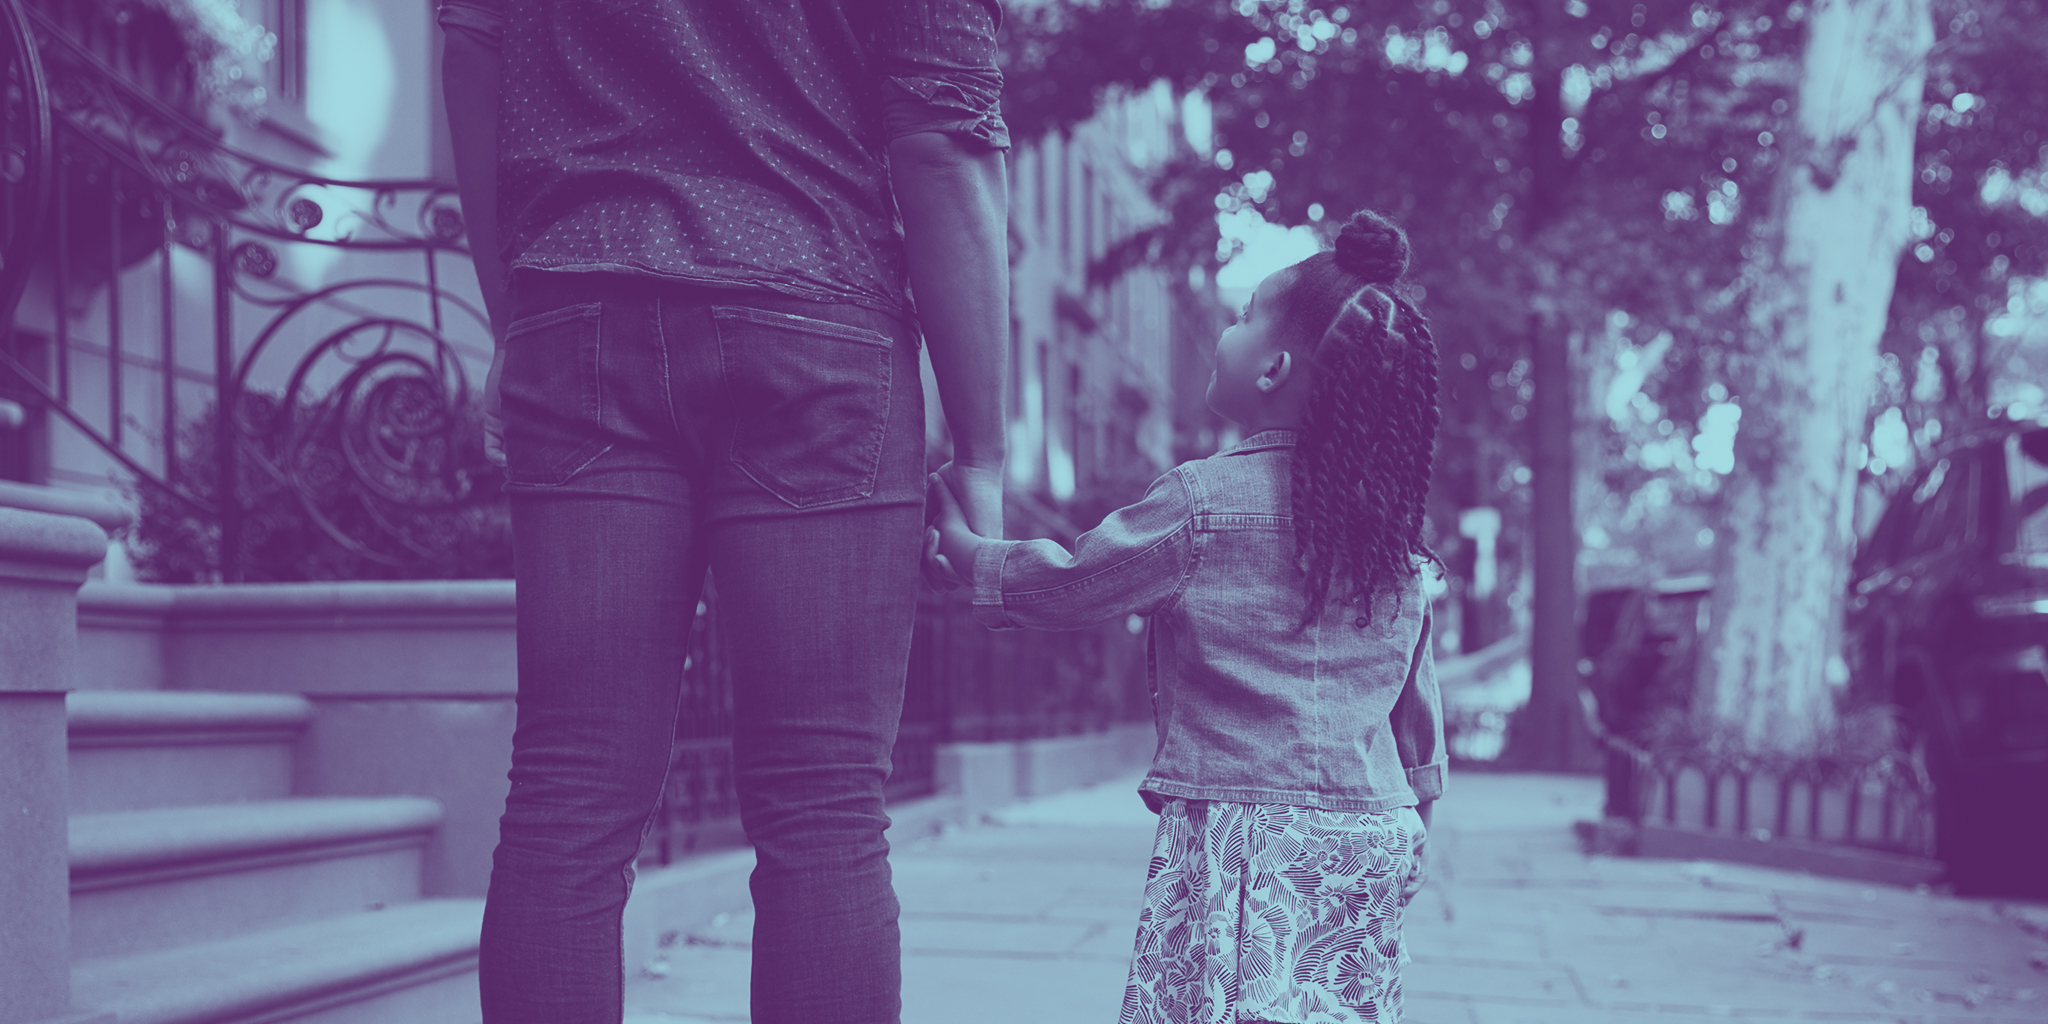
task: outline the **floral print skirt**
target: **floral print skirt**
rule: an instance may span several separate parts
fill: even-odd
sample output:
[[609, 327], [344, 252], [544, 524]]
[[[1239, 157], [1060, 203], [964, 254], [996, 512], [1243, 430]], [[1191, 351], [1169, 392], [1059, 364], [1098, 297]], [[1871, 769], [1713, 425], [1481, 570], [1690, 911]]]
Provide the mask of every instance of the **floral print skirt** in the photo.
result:
[[1416, 837], [1400, 812], [1341, 812], [1302, 807], [1168, 798], [1161, 810], [1121, 1020], [1122, 1024], [1343, 1024], [1400, 1022], [1402, 1014], [1401, 966], [1408, 960], [1402, 937], [1402, 890], [1411, 870]]

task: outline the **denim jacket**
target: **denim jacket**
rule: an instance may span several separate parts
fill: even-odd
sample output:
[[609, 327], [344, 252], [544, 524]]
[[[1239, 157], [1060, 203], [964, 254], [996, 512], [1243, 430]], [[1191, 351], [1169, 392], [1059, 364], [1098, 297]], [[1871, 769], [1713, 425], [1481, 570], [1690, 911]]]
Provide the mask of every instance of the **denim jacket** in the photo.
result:
[[1148, 618], [1148, 659], [1160, 745], [1141, 790], [1156, 811], [1161, 796], [1281, 804], [1351, 811], [1381, 811], [1438, 798], [1445, 788], [1446, 758], [1440, 697], [1430, 647], [1430, 616], [1418, 577], [1381, 602], [1369, 624], [1358, 607], [1331, 600], [1306, 630], [1297, 630], [1306, 607], [1289, 506], [1293, 432], [1262, 431], [1218, 455], [1178, 466], [1157, 480], [1144, 498], [1078, 538], [1072, 554], [1052, 540], [986, 542], [976, 554], [974, 613], [989, 628], [1076, 629], [1138, 613]]

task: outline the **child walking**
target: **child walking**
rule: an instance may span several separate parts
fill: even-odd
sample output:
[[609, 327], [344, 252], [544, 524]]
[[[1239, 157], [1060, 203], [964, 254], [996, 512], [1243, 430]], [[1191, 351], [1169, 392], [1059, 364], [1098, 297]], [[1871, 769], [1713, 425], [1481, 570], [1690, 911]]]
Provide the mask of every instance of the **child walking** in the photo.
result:
[[1333, 248], [1267, 277], [1217, 344], [1208, 405], [1245, 429], [1242, 443], [1166, 472], [1139, 503], [1115, 512], [1067, 551], [1052, 540], [992, 541], [971, 533], [942, 480], [931, 478], [939, 511], [927, 550], [972, 585], [975, 617], [991, 628], [1074, 629], [1135, 614], [1146, 615], [1159, 746], [1140, 793], [1159, 819], [1121, 1021], [1125, 1024], [1345, 1024], [1401, 1020], [1402, 911], [1421, 884], [1428, 810], [1445, 788], [1444, 739], [1421, 570], [1434, 559], [1422, 540], [1423, 511], [1439, 417], [1436, 351], [1426, 321], [1390, 287], [1407, 269], [1407, 237], [1384, 217], [1361, 210], [1342, 229]]

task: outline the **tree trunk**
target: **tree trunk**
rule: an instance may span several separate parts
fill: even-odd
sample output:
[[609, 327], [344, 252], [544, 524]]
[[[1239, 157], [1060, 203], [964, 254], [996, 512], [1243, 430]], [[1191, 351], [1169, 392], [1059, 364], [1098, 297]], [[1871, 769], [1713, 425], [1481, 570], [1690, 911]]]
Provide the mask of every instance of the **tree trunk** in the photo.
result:
[[1566, 64], [1548, 5], [1536, 2], [1525, 7], [1536, 42], [1529, 121], [1528, 261], [1534, 272], [1535, 293], [1530, 298], [1531, 378], [1536, 388], [1529, 406], [1533, 473], [1528, 541], [1532, 576], [1530, 643], [1531, 693], [1527, 706], [1518, 713], [1508, 736], [1508, 760], [1517, 767], [1554, 770], [1584, 769], [1597, 763], [1579, 699], [1576, 568], [1580, 544], [1573, 499], [1571, 340], [1556, 303], [1546, 297], [1557, 293], [1559, 273], [1536, 241], [1553, 230], [1568, 171], [1561, 142], [1563, 71]]
[[1806, 749], [1834, 718], [1834, 696], [1846, 680], [1840, 649], [1859, 452], [1899, 256], [1908, 239], [1914, 142], [1925, 60], [1933, 34], [1929, 0], [1820, 0], [1810, 11], [1796, 99], [1796, 122], [1784, 141], [1774, 195], [1749, 250], [1746, 336], [1731, 369], [1742, 412], [1736, 444], [1736, 470], [1725, 481], [1708, 646], [1696, 709], [1719, 734], [1755, 751]]
[[1598, 763], [1584, 720], [1579, 694], [1576, 564], [1580, 543], [1573, 498], [1573, 404], [1569, 334], [1556, 316], [1532, 315], [1532, 377], [1536, 386], [1531, 405], [1533, 464], [1530, 537], [1532, 575], [1530, 656], [1531, 696], [1512, 736], [1516, 767], [1564, 771], [1588, 769]]

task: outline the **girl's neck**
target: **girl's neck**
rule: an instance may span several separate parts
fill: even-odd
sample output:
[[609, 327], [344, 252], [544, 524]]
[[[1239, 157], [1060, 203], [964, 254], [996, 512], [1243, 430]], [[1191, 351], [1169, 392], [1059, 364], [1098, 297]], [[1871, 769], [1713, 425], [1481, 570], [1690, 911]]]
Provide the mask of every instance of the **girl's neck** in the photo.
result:
[[1301, 431], [1304, 427], [1300, 416], [1287, 414], [1274, 414], [1250, 418], [1238, 423], [1242, 435], [1247, 437], [1264, 431], [1275, 430]]

